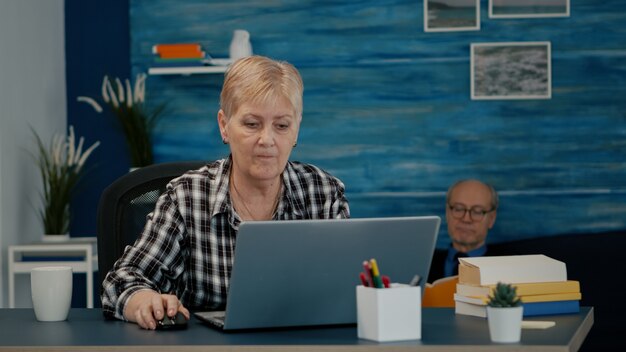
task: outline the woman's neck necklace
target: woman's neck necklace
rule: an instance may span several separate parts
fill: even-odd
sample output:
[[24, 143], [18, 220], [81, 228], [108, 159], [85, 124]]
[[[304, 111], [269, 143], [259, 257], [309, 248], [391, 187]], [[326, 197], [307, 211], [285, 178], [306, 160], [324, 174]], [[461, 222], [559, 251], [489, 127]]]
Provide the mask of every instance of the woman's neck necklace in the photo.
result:
[[[232, 175], [232, 171], [231, 170], [230, 181], [230, 185], [231, 183], [235, 194], [236, 194], [238, 203], [241, 203], [244, 209], [238, 209], [241, 210], [245, 210], [245, 211], [250, 219], [243, 219], [246, 220], [252, 220], [256, 221], [263, 220], [270, 220], [275, 212], [277, 208], [279, 201], [282, 186], [280, 185], [269, 213], [262, 214], [259, 218], [255, 217], [253, 212], [248, 207], [245, 200], [239, 191]], [[233, 206], [235, 203], [233, 200]]]

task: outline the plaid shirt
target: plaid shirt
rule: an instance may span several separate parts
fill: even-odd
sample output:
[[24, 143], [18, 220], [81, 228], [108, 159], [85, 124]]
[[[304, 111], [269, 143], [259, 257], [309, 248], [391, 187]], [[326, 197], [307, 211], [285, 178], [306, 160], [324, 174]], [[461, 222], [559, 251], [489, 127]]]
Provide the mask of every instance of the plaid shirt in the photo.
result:
[[[124, 253], [107, 275], [102, 285], [101, 297], [104, 315], [124, 320], [123, 311], [130, 296], [139, 290], [148, 288], [158, 292], [176, 294], [185, 307], [214, 309], [225, 305], [232, 265], [237, 231], [241, 220], [232, 205], [229, 192], [229, 177], [232, 160], [228, 158], [216, 161], [196, 170], [188, 172], [170, 182], [165, 193], [158, 199], [154, 211], [147, 216], [147, 221], [142, 234], [133, 246], [127, 246]], [[341, 181], [315, 166], [289, 161], [283, 174], [283, 192], [273, 220], [349, 218], [349, 206], [344, 194], [344, 186]]]

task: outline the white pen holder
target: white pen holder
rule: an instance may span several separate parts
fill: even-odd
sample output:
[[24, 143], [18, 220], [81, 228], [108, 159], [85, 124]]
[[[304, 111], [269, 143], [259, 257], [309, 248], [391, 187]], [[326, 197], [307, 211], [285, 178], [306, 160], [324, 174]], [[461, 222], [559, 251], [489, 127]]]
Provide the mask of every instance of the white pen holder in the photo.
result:
[[412, 286], [400, 284], [392, 284], [390, 288], [372, 288], [359, 285], [356, 289], [357, 299], [357, 322], [358, 337], [379, 342], [411, 340], [421, 339], [421, 286]]

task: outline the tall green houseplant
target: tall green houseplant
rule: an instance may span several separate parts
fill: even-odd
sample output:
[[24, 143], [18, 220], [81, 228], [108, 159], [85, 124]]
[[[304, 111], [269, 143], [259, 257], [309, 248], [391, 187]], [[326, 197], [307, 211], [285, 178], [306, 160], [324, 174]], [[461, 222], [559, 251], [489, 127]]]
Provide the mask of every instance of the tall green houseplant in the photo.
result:
[[[165, 104], [158, 105], [155, 109], [149, 109], [145, 103], [145, 83], [147, 75], [138, 73], [133, 84], [129, 79], [122, 80], [118, 78], [113, 79], [107, 76], [104, 77], [101, 89], [102, 99], [111, 109], [115, 115], [122, 129], [129, 151], [132, 167], [142, 167], [154, 163], [152, 140], [152, 133], [165, 108]], [[89, 97], [79, 96], [77, 101], [89, 103], [99, 114], [103, 111], [101, 104]]]
[[96, 142], [83, 151], [84, 137], [80, 137], [77, 145], [73, 126], [69, 126], [69, 135], [55, 134], [48, 147], [34, 130], [32, 131], [36, 138], [38, 155], [36, 159], [42, 177], [43, 189], [42, 199], [43, 207], [40, 212], [45, 234], [54, 235], [63, 235], [69, 233], [70, 217], [70, 203], [73, 192], [83, 173], [85, 162], [93, 151], [101, 142]]

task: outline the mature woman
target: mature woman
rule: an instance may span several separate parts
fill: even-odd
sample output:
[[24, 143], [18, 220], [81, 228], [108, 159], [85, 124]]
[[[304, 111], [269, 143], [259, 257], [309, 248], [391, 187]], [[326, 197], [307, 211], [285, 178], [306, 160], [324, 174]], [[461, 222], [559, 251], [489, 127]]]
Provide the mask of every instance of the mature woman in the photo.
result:
[[155, 329], [157, 320], [180, 312], [189, 318], [187, 307], [200, 308], [218, 308], [225, 303], [233, 261], [235, 238], [240, 221], [349, 218], [349, 209], [342, 182], [315, 166], [289, 161], [290, 152], [296, 146], [302, 114], [303, 83], [298, 72], [290, 63], [276, 61], [260, 56], [252, 56], [237, 61], [229, 69], [225, 76], [217, 118], [223, 142], [229, 145], [231, 154], [228, 158], [216, 161], [171, 181], [148, 218], [143, 232], [134, 245], [128, 247], [104, 280], [101, 299], [105, 315], [134, 322], [147, 329]]

